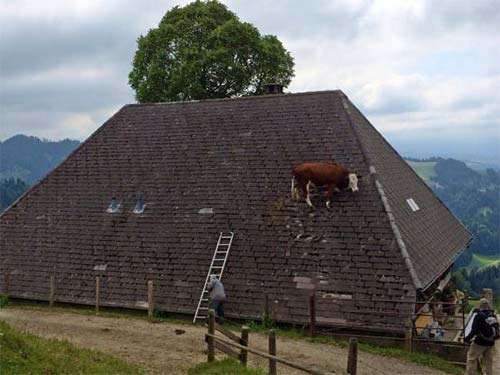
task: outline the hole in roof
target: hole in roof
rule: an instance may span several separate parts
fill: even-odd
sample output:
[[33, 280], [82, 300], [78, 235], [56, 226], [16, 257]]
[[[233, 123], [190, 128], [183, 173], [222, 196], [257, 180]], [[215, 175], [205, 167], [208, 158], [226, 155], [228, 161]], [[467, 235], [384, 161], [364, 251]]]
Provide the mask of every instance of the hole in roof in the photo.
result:
[[139, 194], [137, 198], [135, 206], [133, 210], [133, 213], [137, 214], [141, 214], [144, 212], [145, 206], [144, 198], [143, 198], [142, 194]]
[[414, 212], [419, 210], [420, 209], [416, 202], [415, 202], [413, 198], [410, 198], [406, 200], [409, 206]]
[[115, 213], [119, 212], [121, 205], [117, 200], [115, 197], [112, 197], [111, 201], [106, 211], [109, 213]]

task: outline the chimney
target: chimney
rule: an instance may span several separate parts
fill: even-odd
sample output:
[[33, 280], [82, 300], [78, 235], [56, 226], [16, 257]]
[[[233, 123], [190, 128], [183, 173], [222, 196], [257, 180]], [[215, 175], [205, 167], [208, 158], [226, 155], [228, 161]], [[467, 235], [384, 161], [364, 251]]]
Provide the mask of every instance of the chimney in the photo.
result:
[[268, 94], [283, 94], [283, 86], [280, 84], [274, 83], [270, 83], [272, 84], [266, 84], [265, 87], [265, 93]]

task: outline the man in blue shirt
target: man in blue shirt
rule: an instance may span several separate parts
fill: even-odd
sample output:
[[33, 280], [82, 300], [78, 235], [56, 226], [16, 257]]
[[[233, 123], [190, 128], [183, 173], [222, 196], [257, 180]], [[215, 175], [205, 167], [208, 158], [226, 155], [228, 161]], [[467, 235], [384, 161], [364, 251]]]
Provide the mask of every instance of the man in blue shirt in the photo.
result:
[[493, 357], [495, 341], [499, 336], [499, 324], [488, 300], [484, 298], [480, 300], [480, 304], [473, 321], [471, 332], [465, 338], [465, 342], [471, 343], [467, 356], [467, 362], [466, 375], [470, 375], [477, 374], [478, 361], [482, 358], [482, 366], [485, 375], [493, 375]]

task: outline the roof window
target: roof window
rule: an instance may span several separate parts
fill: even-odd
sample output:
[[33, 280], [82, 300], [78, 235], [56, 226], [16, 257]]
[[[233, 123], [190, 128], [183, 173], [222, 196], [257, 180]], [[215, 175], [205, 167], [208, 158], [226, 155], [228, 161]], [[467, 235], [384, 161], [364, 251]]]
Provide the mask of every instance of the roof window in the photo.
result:
[[115, 213], [119, 212], [121, 205], [117, 200], [115, 197], [112, 197], [110, 204], [107, 209], [106, 212], [111, 213]]
[[141, 214], [144, 212], [145, 206], [144, 198], [143, 197], [141, 193], [137, 198], [137, 200], [135, 206], [133, 210], [133, 213], [137, 214]]
[[406, 200], [409, 206], [414, 212], [419, 210], [420, 209], [418, 205], [416, 203], [413, 198], [410, 198]]

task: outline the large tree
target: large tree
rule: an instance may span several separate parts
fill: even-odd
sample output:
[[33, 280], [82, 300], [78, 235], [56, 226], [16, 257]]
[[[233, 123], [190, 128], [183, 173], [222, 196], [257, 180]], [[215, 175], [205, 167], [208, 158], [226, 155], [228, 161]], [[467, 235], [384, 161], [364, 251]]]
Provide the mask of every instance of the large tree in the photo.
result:
[[175, 7], [166, 13], [157, 28], [150, 29], [147, 35], [138, 37], [138, 48], [133, 60], [133, 68], [129, 75], [129, 83], [136, 93], [136, 97], [139, 102], [176, 101], [192, 100], [261, 94], [266, 83], [277, 83], [286, 87], [290, 83], [293, 73], [294, 62], [290, 54], [273, 34], [261, 36], [258, 30], [252, 25], [242, 21], [224, 5], [216, 1], [211, 1], [197, 1], [182, 7]]

